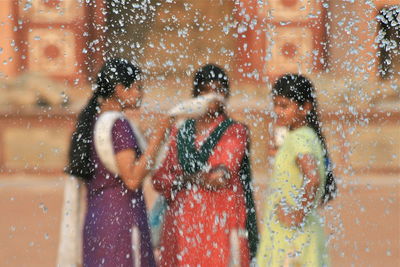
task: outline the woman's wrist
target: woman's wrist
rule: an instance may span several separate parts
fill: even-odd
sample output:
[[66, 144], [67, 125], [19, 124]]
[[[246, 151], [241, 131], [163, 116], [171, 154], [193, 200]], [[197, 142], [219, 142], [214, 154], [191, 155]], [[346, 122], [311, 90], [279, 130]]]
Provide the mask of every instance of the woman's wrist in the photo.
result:
[[288, 227], [297, 227], [303, 222], [306, 215], [306, 213], [303, 207], [300, 207], [296, 205], [294, 206], [289, 204], [285, 201], [280, 201], [277, 208], [278, 218], [282, 224]]

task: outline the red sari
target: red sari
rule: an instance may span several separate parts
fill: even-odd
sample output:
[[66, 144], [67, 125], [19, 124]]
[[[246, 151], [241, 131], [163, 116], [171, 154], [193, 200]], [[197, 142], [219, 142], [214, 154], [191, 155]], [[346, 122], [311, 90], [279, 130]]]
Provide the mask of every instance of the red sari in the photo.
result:
[[[161, 266], [227, 266], [232, 263], [232, 257], [236, 258], [238, 266], [249, 266], [250, 261], [248, 243], [245, 233], [246, 217], [246, 207], [243, 187], [238, 174], [242, 160], [245, 154], [248, 138], [247, 128], [243, 125], [238, 123], [233, 123], [225, 132], [214, 148], [214, 153], [208, 158], [208, 163], [211, 168], [223, 165], [230, 171], [230, 178], [225, 187], [217, 190], [208, 190], [199, 186], [186, 187], [177, 191], [175, 189], [178, 177], [183, 176], [183, 170], [178, 160], [177, 137], [178, 129], [173, 129], [171, 135], [171, 141], [166, 159], [163, 165], [153, 176], [154, 188], [166, 197], [169, 206], [166, 213], [161, 238]], [[220, 115], [210, 127], [210, 132], [218, 126], [226, 118]], [[205, 136], [196, 135], [196, 148], [200, 147], [201, 143], [208, 137], [209, 133]]]

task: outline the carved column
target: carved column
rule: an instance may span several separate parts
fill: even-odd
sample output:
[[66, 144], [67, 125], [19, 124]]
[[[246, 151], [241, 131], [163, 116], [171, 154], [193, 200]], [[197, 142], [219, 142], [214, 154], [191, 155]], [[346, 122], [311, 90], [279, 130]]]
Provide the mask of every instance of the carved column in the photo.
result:
[[18, 30], [14, 33], [17, 41], [19, 62], [21, 71], [25, 70], [42, 73], [53, 78], [61, 80], [66, 80], [74, 84], [86, 83], [89, 71], [93, 66], [87, 61], [95, 61], [98, 54], [100, 54], [101, 46], [93, 43], [102, 29], [93, 25], [101, 25], [103, 21], [102, 5], [102, 1], [92, 1], [87, 4], [83, 1], [75, 0], [49, 0], [47, 1], [37, 0], [25, 1], [16, 1], [15, 9], [16, 17], [15, 26]]

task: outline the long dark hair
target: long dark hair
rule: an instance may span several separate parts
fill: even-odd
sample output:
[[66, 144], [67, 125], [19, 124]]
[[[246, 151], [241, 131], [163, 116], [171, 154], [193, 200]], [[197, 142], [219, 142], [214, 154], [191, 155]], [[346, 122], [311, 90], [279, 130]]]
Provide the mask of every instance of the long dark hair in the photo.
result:
[[276, 82], [273, 87], [272, 93], [274, 97], [277, 96], [282, 96], [290, 99], [301, 106], [309, 102], [312, 106], [311, 110], [306, 117], [307, 125], [314, 130], [318, 137], [323, 147], [324, 151], [326, 175], [325, 191], [322, 197], [322, 202], [325, 203], [334, 198], [336, 194], [337, 188], [328, 152], [325, 138], [322, 132], [321, 125], [318, 114], [318, 110], [317, 99], [314, 87], [310, 80], [303, 76], [298, 74], [287, 74], [280, 77]]
[[114, 95], [116, 85], [121, 84], [129, 88], [134, 82], [138, 80], [140, 76], [140, 69], [124, 59], [111, 59], [106, 62], [98, 74], [96, 84], [93, 88], [94, 88], [93, 94], [86, 105], [81, 112], [78, 117], [75, 130], [72, 135], [70, 148], [69, 149], [69, 161], [68, 166], [64, 169], [67, 173], [85, 180], [90, 180], [93, 176], [95, 167], [91, 159], [92, 147], [92, 135], [96, 114], [100, 111], [98, 98], [100, 97], [106, 99]]
[[209, 82], [216, 81], [220, 83], [222, 86], [216, 89], [220, 92], [219, 93], [223, 94], [225, 98], [229, 97], [230, 91], [229, 79], [223, 68], [218, 66], [214, 64], [207, 64], [202, 67], [196, 72], [194, 76], [192, 96], [196, 97], [204, 90], [204, 86]]

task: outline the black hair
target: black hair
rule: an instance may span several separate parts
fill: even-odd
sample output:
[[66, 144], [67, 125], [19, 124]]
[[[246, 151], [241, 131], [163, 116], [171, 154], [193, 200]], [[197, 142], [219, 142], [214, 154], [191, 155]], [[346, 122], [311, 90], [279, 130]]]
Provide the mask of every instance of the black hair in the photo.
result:
[[208, 83], [214, 81], [221, 83], [221, 87], [217, 88], [218, 92], [222, 94], [227, 98], [230, 94], [230, 90], [229, 79], [223, 68], [220, 67], [214, 64], [208, 64], [198, 69], [194, 76], [192, 96], [196, 97], [204, 90], [204, 86]]
[[109, 98], [114, 95], [115, 87], [119, 84], [129, 87], [140, 78], [140, 69], [131, 63], [124, 59], [115, 58], [107, 61], [97, 75], [97, 79], [93, 94], [86, 105], [81, 112], [78, 117], [75, 130], [72, 135], [70, 148], [69, 149], [69, 161], [68, 166], [64, 169], [67, 173], [85, 180], [90, 180], [93, 176], [95, 167], [91, 161], [92, 145], [92, 139], [93, 127], [96, 115], [99, 111], [99, 103], [98, 98], [101, 97], [105, 99]]
[[318, 110], [317, 99], [314, 86], [308, 78], [298, 74], [287, 74], [280, 77], [273, 86], [272, 93], [273, 97], [280, 96], [291, 99], [293, 101], [302, 106], [307, 103], [311, 103], [312, 107], [306, 117], [306, 121], [309, 127], [313, 129], [317, 135], [323, 147], [324, 151], [326, 175], [325, 191], [322, 197], [322, 202], [325, 203], [334, 198], [337, 190], [335, 179], [330, 161], [325, 138], [322, 132], [321, 125], [318, 114]]

